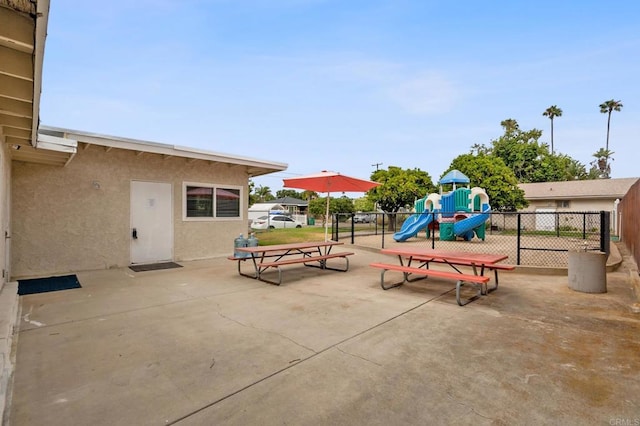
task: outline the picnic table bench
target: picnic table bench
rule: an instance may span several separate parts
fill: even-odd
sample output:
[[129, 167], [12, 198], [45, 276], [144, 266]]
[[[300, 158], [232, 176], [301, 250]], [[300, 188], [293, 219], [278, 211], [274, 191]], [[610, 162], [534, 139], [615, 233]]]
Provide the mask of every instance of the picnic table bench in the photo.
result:
[[[227, 258], [238, 262], [238, 271], [240, 275], [260, 280], [275, 285], [280, 285], [282, 281], [282, 266], [298, 264], [302, 264], [306, 266], [343, 272], [349, 271], [349, 256], [356, 254], [352, 252], [344, 252], [332, 253], [330, 248], [344, 243], [332, 241], [323, 241], [321, 242], [306, 242], [253, 247], [245, 247], [235, 248], [240, 252], [247, 253], [248, 257], [237, 257], [231, 256]], [[327, 266], [327, 260], [341, 258], [345, 260], [345, 266], [341, 268]], [[279, 280], [275, 281], [264, 277], [263, 274], [271, 268], [277, 269]], [[251, 261], [253, 265], [253, 274], [248, 274], [242, 271], [241, 265], [245, 261]]]
[[[475, 275], [484, 275], [484, 270], [494, 271], [495, 284], [491, 287], [484, 290], [484, 294], [487, 294], [496, 290], [497, 290], [499, 283], [498, 271], [513, 271], [517, 268], [513, 265], [496, 263], [483, 263], [480, 265], [467, 261], [429, 257], [413, 256], [412, 261], [422, 262], [423, 263], [419, 266], [429, 268], [428, 264], [432, 262], [434, 263], [447, 264], [460, 273], [463, 273], [455, 266], [469, 266], [473, 268]], [[480, 266], [480, 273], [477, 272], [477, 266]]]
[[[456, 300], [459, 305], [463, 306], [479, 297], [482, 293], [482, 287], [491, 279], [487, 276], [464, 274], [456, 272], [451, 272], [425, 268], [414, 267], [403, 265], [383, 263], [371, 263], [370, 266], [382, 269], [381, 276], [381, 287], [385, 290], [400, 286], [406, 281], [409, 274], [413, 274], [422, 275], [424, 279], [430, 276], [439, 278], [452, 279], [456, 281]], [[463, 302], [461, 298], [461, 289], [466, 282], [475, 285], [480, 286], [476, 295]], [[384, 281], [384, 274], [390, 270], [403, 272], [404, 276], [404, 280], [385, 286]]]

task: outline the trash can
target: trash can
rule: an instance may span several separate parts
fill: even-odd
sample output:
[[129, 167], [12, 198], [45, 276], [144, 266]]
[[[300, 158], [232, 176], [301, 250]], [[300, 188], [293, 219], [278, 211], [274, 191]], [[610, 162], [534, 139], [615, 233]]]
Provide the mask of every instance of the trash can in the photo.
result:
[[308, 225], [312, 226], [315, 225], [315, 218], [311, 217], [308, 217]]
[[606, 262], [607, 256], [605, 252], [595, 251], [575, 250], [569, 251], [568, 264], [568, 271], [569, 287], [573, 290], [588, 293], [607, 293], [606, 278]]

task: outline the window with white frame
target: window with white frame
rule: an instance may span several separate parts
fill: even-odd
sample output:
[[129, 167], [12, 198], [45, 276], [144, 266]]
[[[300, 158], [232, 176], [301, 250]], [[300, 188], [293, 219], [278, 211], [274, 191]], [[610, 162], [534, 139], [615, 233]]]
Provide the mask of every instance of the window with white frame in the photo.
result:
[[213, 184], [191, 183], [183, 183], [183, 199], [185, 203], [183, 207], [183, 216], [185, 220], [202, 220], [220, 218], [241, 218], [241, 206], [242, 192], [240, 187], [228, 186], [220, 186]]
[[568, 200], [560, 200], [556, 201], [556, 207], [561, 208], [569, 208], [570, 206], [570, 201]]

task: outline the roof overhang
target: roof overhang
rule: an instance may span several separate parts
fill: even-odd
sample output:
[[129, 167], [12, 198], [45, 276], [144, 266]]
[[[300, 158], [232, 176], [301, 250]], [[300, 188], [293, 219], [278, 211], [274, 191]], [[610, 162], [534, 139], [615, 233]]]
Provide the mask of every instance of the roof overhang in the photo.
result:
[[0, 0], [0, 140], [10, 146], [11, 153], [37, 151], [40, 101], [45, 41], [47, 32], [49, 8], [49, 0]]
[[161, 155], [166, 158], [171, 157], [179, 157], [194, 161], [198, 160], [237, 167], [245, 167], [249, 178], [285, 170], [289, 166], [284, 163], [273, 162], [257, 159], [180, 146], [99, 134], [75, 130], [45, 126], [40, 126], [39, 141], [39, 147], [44, 147], [47, 142], [47, 148], [67, 158], [67, 163], [72, 159], [78, 149], [87, 149], [91, 146], [101, 146], [108, 152], [112, 149], [119, 149], [133, 151], [139, 156], [151, 154]]

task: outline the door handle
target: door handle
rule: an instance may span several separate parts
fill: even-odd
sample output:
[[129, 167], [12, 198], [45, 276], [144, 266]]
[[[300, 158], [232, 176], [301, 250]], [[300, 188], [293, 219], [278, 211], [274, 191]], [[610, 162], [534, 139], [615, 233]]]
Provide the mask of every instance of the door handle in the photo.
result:
[[138, 238], [137, 233], [137, 228], [133, 228], [132, 231], [132, 237], [133, 239], [137, 239]]

